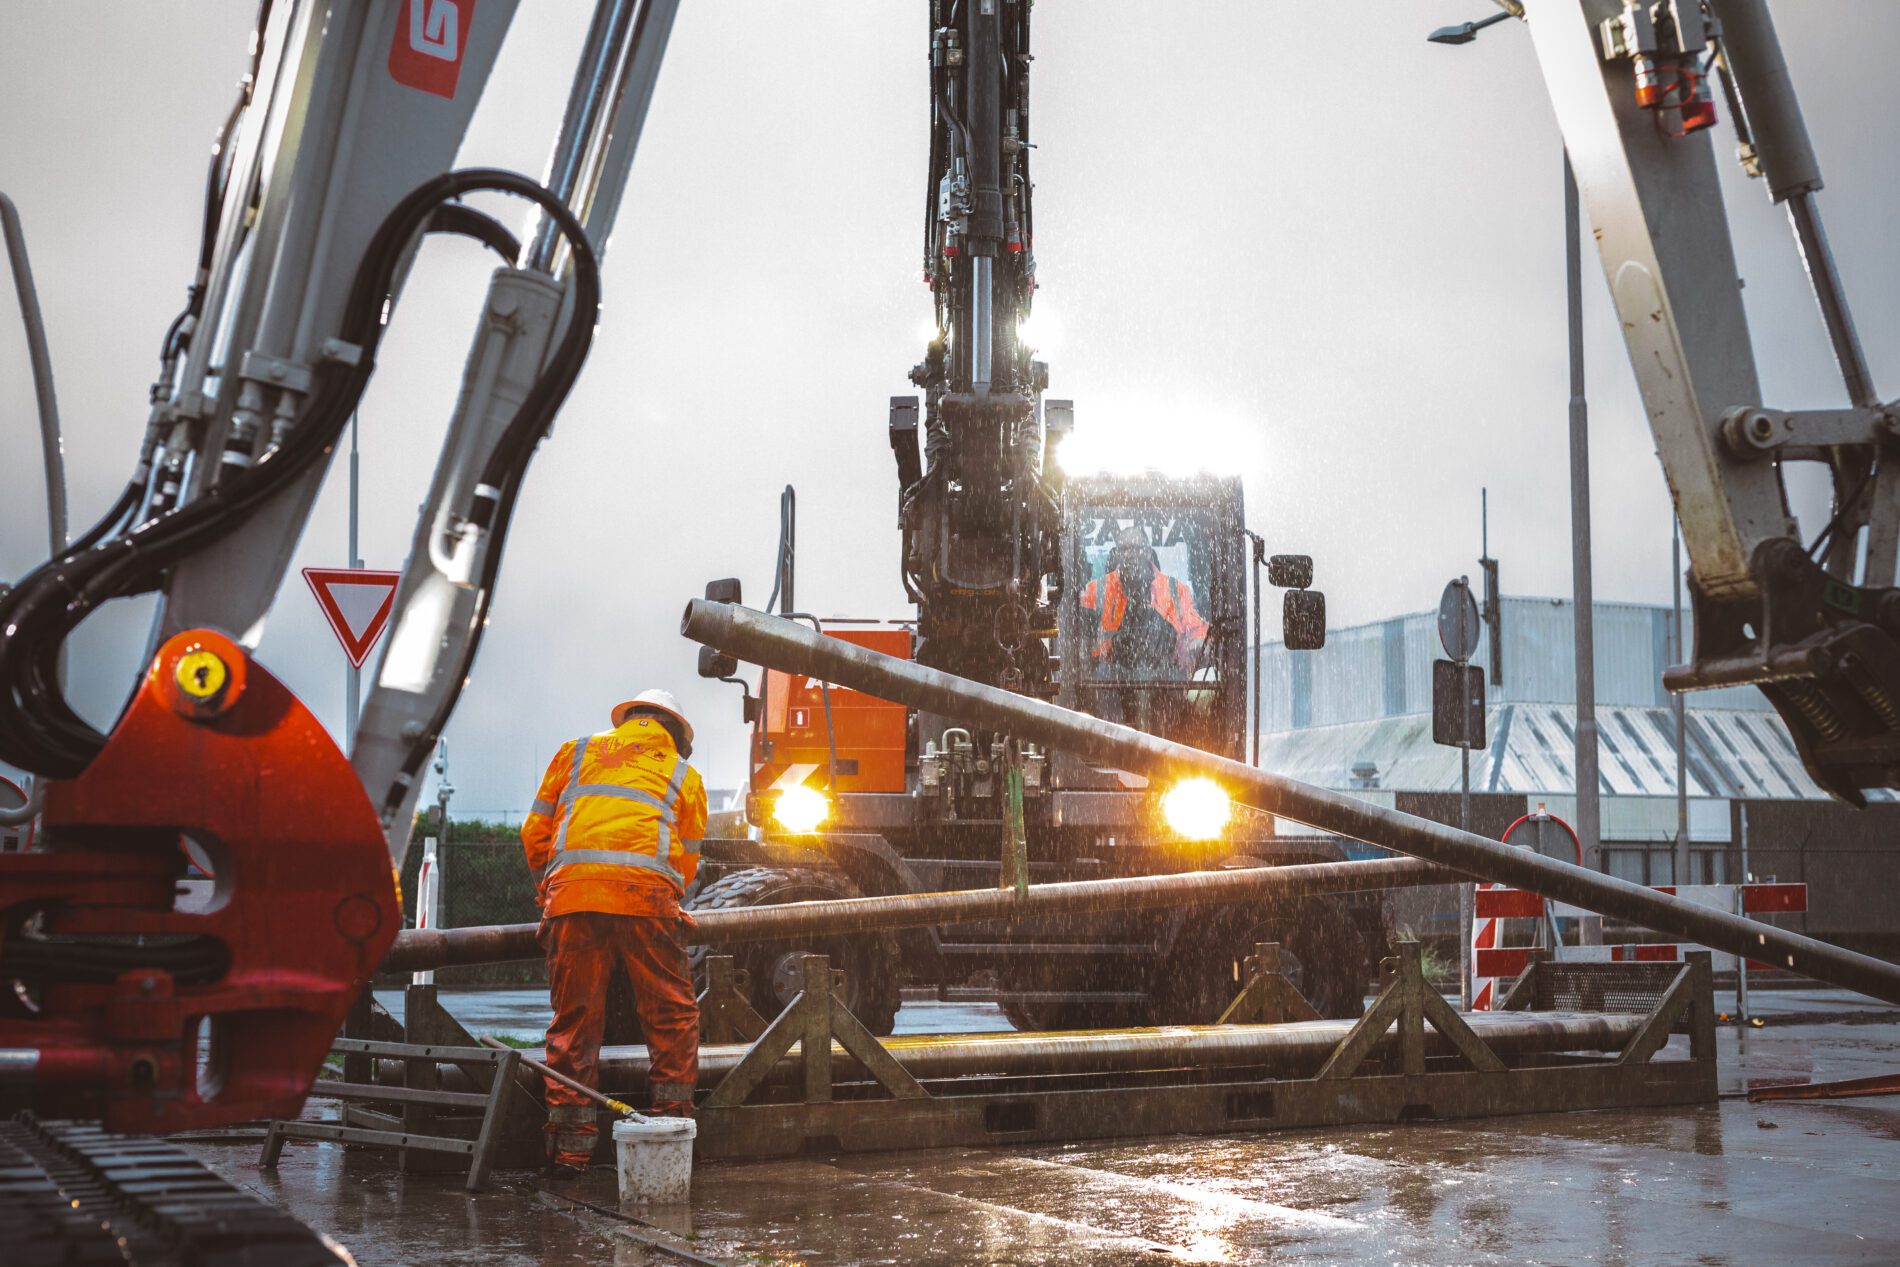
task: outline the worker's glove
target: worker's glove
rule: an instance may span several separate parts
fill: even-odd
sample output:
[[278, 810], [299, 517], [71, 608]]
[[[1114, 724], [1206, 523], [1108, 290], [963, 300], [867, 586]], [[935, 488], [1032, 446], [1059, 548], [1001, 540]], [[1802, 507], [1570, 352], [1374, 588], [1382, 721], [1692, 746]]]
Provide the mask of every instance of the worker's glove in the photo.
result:
[[698, 927], [697, 921], [688, 910], [682, 908], [676, 913], [682, 930], [689, 932], [696, 931]]

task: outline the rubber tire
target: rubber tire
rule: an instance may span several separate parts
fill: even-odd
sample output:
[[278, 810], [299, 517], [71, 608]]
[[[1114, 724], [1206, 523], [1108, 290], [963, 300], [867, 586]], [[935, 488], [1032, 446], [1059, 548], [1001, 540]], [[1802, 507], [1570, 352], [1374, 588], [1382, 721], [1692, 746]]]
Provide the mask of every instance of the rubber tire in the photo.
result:
[[1364, 1013], [1365, 961], [1346, 915], [1324, 901], [1301, 904], [1288, 911], [1228, 910], [1219, 917], [1185, 929], [1151, 994], [1149, 1024], [1214, 1024], [1242, 987], [1235, 975], [1237, 966], [1258, 942], [1277, 942], [1282, 948], [1282, 972], [1324, 1019], [1354, 1019]]
[[1146, 1023], [1139, 1005], [1105, 1003], [1027, 1003], [998, 999], [998, 1006], [1013, 1026], [1022, 1032], [1056, 1032], [1129, 1027]]
[[[848, 1010], [876, 1036], [890, 1035], [901, 1003], [901, 961], [898, 940], [889, 930], [787, 942], [745, 942], [721, 948], [694, 945], [688, 954], [697, 991], [705, 989], [705, 960], [715, 953], [732, 954], [738, 968], [749, 974], [748, 995], [758, 1013], [770, 1022], [786, 1003], [773, 991], [773, 965], [788, 952], [802, 951], [829, 955], [833, 967], [846, 971], [843, 1000]], [[691, 911], [721, 910], [798, 901], [863, 897], [862, 891], [842, 874], [814, 868], [789, 869], [754, 867], [729, 873], [689, 897], [685, 905]]]
[[1309, 909], [1282, 939], [1283, 971], [1324, 1019], [1357, 1019], [1364, 1014], [1368, 981], [1367, 961], [1351, 923], [1344, 915], [1321, 906]]
[[[1068, 956], [1040, 959], [1020, 958], [998, 974], [998, 983], [1004, 991], [1134, 991], [1146, 988], [1151, 979], [1166, 968], [1147, 959], [1108, 958], [1096, 960]], [[1018, 1030], [1037, 1032], [1106, 1029], [1153, 1024], [1154, 1002], [1023, 1002], [998, 998], [999, 1007]], [[1112, 935], [1120, 940], [1155, 944], [1160, 916], [1151, 912], [1124, 915]]]

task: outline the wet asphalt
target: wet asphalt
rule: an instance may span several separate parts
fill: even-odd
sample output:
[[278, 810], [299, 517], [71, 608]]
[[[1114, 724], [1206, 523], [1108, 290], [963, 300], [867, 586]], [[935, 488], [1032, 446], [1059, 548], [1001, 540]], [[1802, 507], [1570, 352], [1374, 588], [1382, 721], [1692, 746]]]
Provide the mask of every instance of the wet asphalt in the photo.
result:
[[[1883, 1264], [1900, 1262], [1900, 1096], [1851, 1100], [1578, 1113], [1378, 1127], [704, 1164], [696, 1168], [692, 1205], [623, 1222], [584, 1207], [615, 1205], [611, 1170], [567, 1189], [574, 1202], [544, 1196], [529, 1173], [503, 1173], [492, 1192], [468, 1196], [455, 1176], [403, 1175], [387, 1155], [322, 1146], [292, 1147], [275, 1175], [259, 1171], [255, 1143], [199, 1145], [206, 1162], [333, 1236], [364, 1265], [448, 1262], [474, 1267], [653, 1262], [1041, 1264], [1195, 1263], [1616, 1264]], [[1723, 1090], [1783, 1079], [1824, 1080], [1900, 1072], [1900, 1012], [1842, 991], [1758, 991], [1751, 1002], [1763, 1028], [1724, 1026], [1719, 1036]], [[471, 1030], [531, 1037], [545, 1020], [545, 1000], [528, 990], [444, 996]], [[1007, 1026], [989, 1005], [915, 1002], [899, 1016], [903, 1032], [960, 1032]]]

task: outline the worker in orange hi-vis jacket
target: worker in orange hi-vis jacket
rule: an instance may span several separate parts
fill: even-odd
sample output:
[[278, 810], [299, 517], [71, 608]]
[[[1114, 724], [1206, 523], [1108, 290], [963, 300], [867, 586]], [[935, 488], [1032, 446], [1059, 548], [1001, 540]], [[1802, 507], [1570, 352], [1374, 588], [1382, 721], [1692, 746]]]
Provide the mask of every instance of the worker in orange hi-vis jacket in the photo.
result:
[[[547, 956], [554, 1015], [545, 1039], [548, 1065], [587, 1086], [596, 1086], [608, 991], [616, 963], [626, 968], [650, 1058], [649, 1095], [654, 1113], [691, 1116], [697, 1079], [698, 1013], [685, 951], [692, 918], [680, 909], [681, 895], [694, 878], [708, 815], [702, 777], [687, 762], [694, 733], [671, 693], [650, 689], [612, 709], [613, 729], [566, 742], [550, 763], [521, 834], [528, 864], [537, 879], [543, 914], [541, 939]], [[595, 1104], [571, 1088], [547, 1078], [549, 1156], [557, 1175], [585, 1172], [598, 1135]]]
[[1092, 651], [1095, 659], [1119, 669], [1151, 673], [1157, 671], [1192, 672], [1210, 628], [1195, 606], [1190, 586], [1160, 570], [1156, 552], [1139, 526], [1120, 531], [1104, 579], [1090, 581], [1081, 598], [1082, 609], [1097, 618], [1099, 637]]

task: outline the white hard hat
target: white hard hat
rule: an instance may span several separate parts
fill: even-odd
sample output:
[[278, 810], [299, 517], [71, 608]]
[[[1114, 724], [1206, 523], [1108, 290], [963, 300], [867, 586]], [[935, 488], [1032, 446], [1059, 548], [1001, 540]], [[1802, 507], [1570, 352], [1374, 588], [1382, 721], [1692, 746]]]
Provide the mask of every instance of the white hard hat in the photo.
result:
[[615, 706], [611, 714], [612, 725], [619, 726], [636, 707], [650, 708], [668, 714], [677, 720], [682, 728], [688, 747], [693, 743], [693, 729], [675, 698], [670, 692], [658, 688], [646, 690], [634, 697]]

